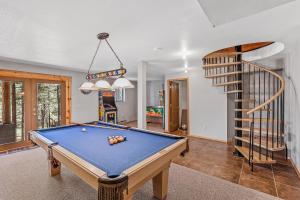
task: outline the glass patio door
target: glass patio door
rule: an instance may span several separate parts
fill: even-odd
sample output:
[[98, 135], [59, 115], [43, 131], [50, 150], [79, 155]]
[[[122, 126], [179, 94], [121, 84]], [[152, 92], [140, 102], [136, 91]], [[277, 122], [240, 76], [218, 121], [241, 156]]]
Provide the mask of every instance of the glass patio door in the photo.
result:
[[20, 80], [6, 79], [2, 78], [0, 81], [0, 145], [14, 143], [24, 141], [25, 137], [24, 110], [24, 82]]
[[44, 74], [0, 69], [0, 153], [5, 152], [9, 150], [32, 145], [28, 132], [40, 128], [46, 128], [64, 125], [71, 122], [71, 77], [65, 76]]
[[59, 126], [65, 124], [65, 115], [62, 113], [65, 113], [64, 100], [64, 88], [62, 82], [47, 82], [33, 81], [33, 97], [34, 95], [33, 104], [33, 116], [35, 116], [33, 122], [33, 127], [36, 129], [45, 128], [49, 128]]

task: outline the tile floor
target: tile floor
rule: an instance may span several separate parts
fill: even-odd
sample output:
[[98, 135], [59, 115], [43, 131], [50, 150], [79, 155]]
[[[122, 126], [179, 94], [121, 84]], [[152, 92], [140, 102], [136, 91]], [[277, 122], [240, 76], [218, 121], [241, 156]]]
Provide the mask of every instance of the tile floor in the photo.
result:
[[[196, 138], [190, 138], [190, 151], [186, 156], [177, 158], [174, 162], [181, 165], [197, 170], [201, 172], [227, 180], [240, 185], [273, 195], [274, 196], [289, 200], [295, 200], [300, 199], [300, 179], [289, 160], [285, 160], [284, 155], [276, 154], [275, 156], [278, 161], [278, 163], [271, 165], [254, 165], [254, 172], [252, 172], [250, 167], [245, 159], [233, 156], [234, 149], [232, 145], [220, 142]], [[163, 132], [164, 131], [158, 124], [148, 124], [147, 127], [150, 130]], [[132, 122], [126, 125], [135, 127], [137, 122]], [[173, 133], [183, 135], [183, 133], [179, 131]]]
[[184, 157], [176, 158], [175, 163], [200, 171], [204, 173], [218, 177], [247, 187], [285, 199], [292, 200], [300, 199], [300, 180], [295, 170], [289, 160], [280, 159], [278, 163], [271, 165], [254, 165], [254, 172], [252, 172], [250, 167], [245, 159], [233, 156], [233, 149], [232, 145], [224, 143], [202, 139], [190, 138], [190, 152]]

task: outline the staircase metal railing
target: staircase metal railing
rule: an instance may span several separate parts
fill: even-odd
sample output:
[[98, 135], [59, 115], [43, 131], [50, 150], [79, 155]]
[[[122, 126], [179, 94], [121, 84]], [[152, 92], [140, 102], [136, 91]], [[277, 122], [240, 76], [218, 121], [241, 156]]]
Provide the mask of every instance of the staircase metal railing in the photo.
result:
[[[264, 153], [264, 158], [267, 162], [270, 158], [274, 159], [273, 151], [269, 151], [283, 146], [284, 144], [284, 96], [285, 81], [280, 75], [273, 71], [265, 67], [260, 66], [243, 60], [243, 67], [248, 69], [249, 77], [249, 96], [253, 93], [254, 104], [254, 108], [253, 108], [247, 112], [248, 116], [252, 115], [251, 129], [250, 132], [253, 136], [256, 129], [259, 135], [258, 145], [254, 145], [254, 141], [253, 138], [249, 146], [249, 154], [255, 149], [253, 148], [258, 148], [258, 152], [259, 160], [261, 160]], [[264, 132], [262, 122], [265, 115], [263, 117], [263, 111], [266, 111], [265, 127]], [[254, 127], [255, 121], [255, 116], [258, 112], [258, 128]], [[264, 149], [262, 146], [262, 140], [264, 138], [265, 142]], [[271, 132], [271, 137], [270, 139], [269, 132]], [[251, 83], [251, 78], [253, 79], [252, 84]], [[270, 116], [272, 119], [270, 124]], [[258, 105], [255, 105], [257, 101]], [[251, 90], [251, 85], [253, 89]], [[251, 134], [248, 136], [251, 137]]]
[[[287, 150], [284, 140], [284, 94], [285, 82], [281, 75], [270, 69], [260, 65], [239, 59], [241, 54], [237, 52], [231, 53], [223, 53], [210, 55], [204, 58], [203, 61], [206, 78], [211, 78], [214, 86], [223, 86], [225, 94], [235, 94], [235, 98], [236, 106], [235, 110], [236, 140], [236, 149], [242, 153], [248, 160], [251, 165], [253, 171], [253, 163], [268, 163], [273, 164], [275, 151]], [[243, 143], [248, 143], [248, 153], [244, 153], [245, 148], [237, 148], [239, 146], [243, 146]], [[244, 132], [248, 132], [248, 136], [243, 134]], [[246, 122], [249, 124], [244, 127]]]

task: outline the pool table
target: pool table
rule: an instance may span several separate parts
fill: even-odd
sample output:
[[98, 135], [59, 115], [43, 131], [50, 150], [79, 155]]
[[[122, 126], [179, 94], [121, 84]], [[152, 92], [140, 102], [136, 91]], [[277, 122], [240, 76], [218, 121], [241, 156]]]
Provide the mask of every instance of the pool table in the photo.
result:
[[[139, 129], [99, 122], [95, 123], [81, 124], [73, 124], [54, 128], [35, 130], [30, 132], [30, 137], [32, 141], [47, 151], [48, 155], [48, 163], [50, 176], [60, 175], [61, 163], [67, 167], [92, 187], [98, 191], [98, 199], [103, 200], [112, 200], [131, 199], [134, 192], [146, 182], [151, 179], [153, 180], [153, 192], [155, 197], [159, 199], [165, 199], [167, 194], [169, 169], [171, 163], [174, 158], [185, 153], [188, 149], [188, 143], [187, 138]], [[108, 137], [119, 135], [126, 137], [125, 141], [111, 146], [108, 142]]]

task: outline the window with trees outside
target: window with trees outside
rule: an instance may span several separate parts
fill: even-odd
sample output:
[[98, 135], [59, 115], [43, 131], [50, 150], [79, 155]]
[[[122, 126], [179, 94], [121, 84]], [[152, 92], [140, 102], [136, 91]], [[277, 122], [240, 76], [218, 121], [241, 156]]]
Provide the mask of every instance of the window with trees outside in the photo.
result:
[[37, 123], [38, 128], [46, 128], [53, 127], [61, 125], [61, 85], [59, 84], [47, 83], [38, 83], [37, 86], [37, 117], [38, 125]]

